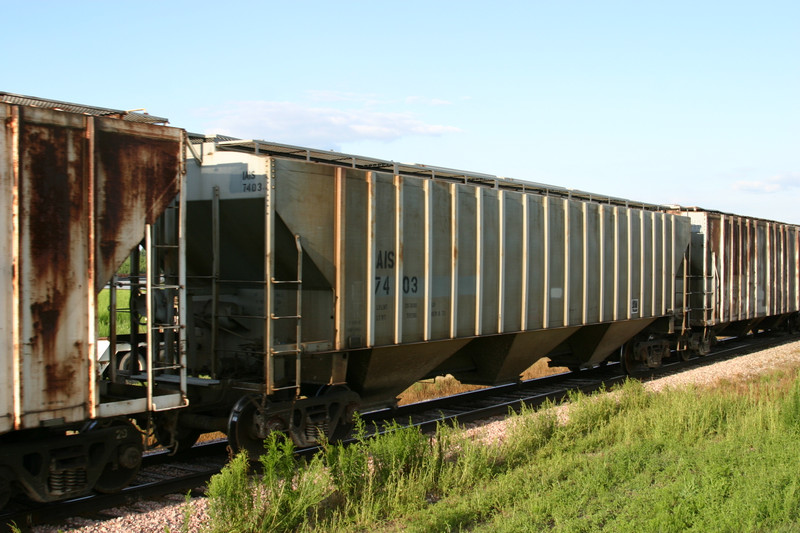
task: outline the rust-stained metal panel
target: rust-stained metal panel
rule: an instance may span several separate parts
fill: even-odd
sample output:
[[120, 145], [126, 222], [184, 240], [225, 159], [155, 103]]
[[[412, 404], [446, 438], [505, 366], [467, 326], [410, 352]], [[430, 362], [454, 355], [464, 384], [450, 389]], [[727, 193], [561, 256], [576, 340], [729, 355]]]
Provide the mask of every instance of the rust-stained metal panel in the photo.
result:
[[97, 239], [99, 247], [98, 271], [95, 277], [96, 288], [98, 292], [128, 255], [130, 251], [144, 236], [144, 223], [152, 224], [177, 194], [180, 174], [180, 150], [182, 131], [171, 128], [162, 128], [110, 119], [95, 119], [95, 156], [97, 191]]
[[181, 168], [182, 130], [64, 112], [45, 108], [0, 104], [3, 129], [0, 138], [0, 251], [0, 323], [2, 387], [0, 394], [0, 431], [84, 420], [96, 415], [97, 397], [95, 367], [95, 317], [96, 295], [143, 236], [146, 223], [152, 223], [178, 191]]
[[88, 214], [86, 208], [87, 141], [84, 134], [85, 120], [82, 116], [23, 107], [20, 111], [19, 155], [19, 241], [20, 345], [21, 421], [22, 427], [33, 427], [49, 419], [77, 420], [88, 416], [90, 400], [88, 396], [89, 362], [87, 354], [89, 302], [86, 277], [88, 268]]

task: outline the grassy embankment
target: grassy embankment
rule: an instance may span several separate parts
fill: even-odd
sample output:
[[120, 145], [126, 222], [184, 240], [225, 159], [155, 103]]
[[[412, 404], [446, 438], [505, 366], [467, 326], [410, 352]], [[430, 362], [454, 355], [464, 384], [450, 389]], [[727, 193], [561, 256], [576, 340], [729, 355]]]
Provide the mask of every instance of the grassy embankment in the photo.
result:
[[209, 531], [366, 531], [371, 530], [450, 531], [459, 530], [482, 531], [787, 531], [800, 530], [800, 378], [787, 370], [750, 383], [729, 383], [715, 388], [649, 393], [638, 382], [628, 382], [616, 395], [574, 396], [568, 421], [560, 424], [553, 410], [518, 416], [501, 443], [489, 444], [469, 438], [462, 433], [442, 426], [433, 441], [414, 429], [403, 429], [376, 440], [363, 439], [348, 448], [332, 445], [306, 463], [293, 458], [290, 445], [276, 441], [268, 442], [269, 454], [262, 457], [263, 474], [253, 475], [244, 456], [238, 456], [209, 484], [210, 510]]

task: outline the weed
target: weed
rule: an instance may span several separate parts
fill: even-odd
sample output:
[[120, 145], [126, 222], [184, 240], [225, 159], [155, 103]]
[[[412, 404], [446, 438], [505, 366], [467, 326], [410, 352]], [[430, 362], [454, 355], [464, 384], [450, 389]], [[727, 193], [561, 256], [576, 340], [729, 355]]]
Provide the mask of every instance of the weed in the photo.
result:
[[251, 476], [250, 463], [245, 451], [237, 454], [221, 473], [214, 476], [210, 482], [208, 490], [209, 504], [209, 514], [213, 518], [209, 526], [211, 531], [290, 531], [314, 517], [316, 509], [332, 491], [329, 476], [319, 457], [314, 457], [307, 463], [302, 464], [294, 457], [294, 449], [290, 441], [272, 433], [265, 443], [265, 453], [259, 458], [264, 473], [260, 476]]
[[181, 531], [184, 533], [189, 533], [191, 521], [191, 518], [193, 514], [193, 508], [191, 502], [191, 490], [185, 496], [185, 504], [183, 510], [183, 523]]
[[787, 428], [791, 431], [800, 433], [800, 379], [797, 379], [788, 393], [782, 403], [781, 413], [783, 421]]

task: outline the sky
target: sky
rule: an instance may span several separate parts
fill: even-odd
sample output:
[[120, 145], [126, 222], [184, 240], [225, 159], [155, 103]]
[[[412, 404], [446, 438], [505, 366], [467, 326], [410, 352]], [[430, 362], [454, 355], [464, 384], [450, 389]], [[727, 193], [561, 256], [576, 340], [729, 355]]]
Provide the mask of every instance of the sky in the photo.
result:
[[178, 2], [0, 1], [1, 30], [0, 91], [117, 109], [144, 109], [192, 132], [226, 135], [320, 148], [389, 160], [454, 168], [549, 184], [657, 204], [682, 204], [800, 224], [800, 1], [782, 1], [503, 1], [303, 2]]

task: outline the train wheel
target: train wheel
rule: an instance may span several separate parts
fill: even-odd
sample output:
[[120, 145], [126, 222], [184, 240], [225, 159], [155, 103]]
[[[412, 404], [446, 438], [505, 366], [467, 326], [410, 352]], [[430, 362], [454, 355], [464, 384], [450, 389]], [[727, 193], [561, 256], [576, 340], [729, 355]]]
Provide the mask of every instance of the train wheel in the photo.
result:
[[138, 353], [138, 361], [133, 362], [130, 360], [134, 357], [130, 351], [125, 353], [122, 357], [118, 359], [118, 371], [131, 371], [131, 365], [134, 364], [133, 373], [142, 372], [146, 369], [146, 354]]
[[176, 435], [174, 444], [172, 448], [173, 453], [182, 453], [191, 449], [197, 441], [201, 434], [202, 431], [192, 428], [179, 427]]
[[176, 430], [172, 433], [167, 429], [162, 427], [156, 426], [155, 435], [157, 442], [170, 450], [172, 455], [183, 453], [191, 449], [201, 434], [200, 430], [193, 428], [189, 428], [182, 426], [178, 426]]
[[633, 376], [641, 372], [646, 368], [646, 364], [636, 359], [635, 341], [630, 341], [622, 347], [621, 361], [626, 374]]
[[118, 421], [113, 424], [116, 448], [113, 460], [108, 463], [94, 486], [95, 490], [102, 493], [115, 493], [120, 491], [134, 479], [139, 470], [143, 449], [141, 435], [137, 428], [129, 422]]
[[285, 421], [277, 416], [267, 420], [265, 427], [261, 427], [258, 423], [260, 406], [256, 398], [245, 396], [238, 401], [232, 410], [229, 418], [227, 435], [230, 446], [235, 452], [246, 450], [250, 459], [255, 460], [264, 454], [264, 440], [268, 434], [276, 431], [281, 432], [285, 431], [287, 427]]
[[691, 353], [688, 349], [684, 349], [679, 351], [680, 356], [681, 360], [685, 362], [689, 360], [691, 357]]
[[699, 343], [697, 347], [694, 351], [696, 355], [701, 356], [705, 356], [709, 354], [711, 350], [711, 344], [710, 340], [706, 337]]

